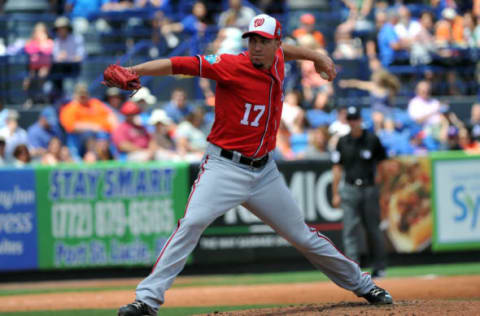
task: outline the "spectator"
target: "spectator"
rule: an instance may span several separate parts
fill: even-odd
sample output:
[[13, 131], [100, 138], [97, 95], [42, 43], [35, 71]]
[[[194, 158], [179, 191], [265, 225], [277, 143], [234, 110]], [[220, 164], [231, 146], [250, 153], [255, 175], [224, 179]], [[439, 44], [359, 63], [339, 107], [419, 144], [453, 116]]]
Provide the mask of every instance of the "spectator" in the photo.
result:
[[398, 8], [399, 22], [393, 27], [399, 39], [403, 42], [404, 46], [410, 48], [413, 43], [421, 30], [421, 25], [418, 21], [411, 19], [411, 13], [407, 6], [402, 5]]
[[206, 135], [204, 131], [202, 131], [202, 126], [204, 122], [204, 113], [202, 108], [198, 107], [185, 117], [187, 119], [179, 124], [175, 133], [175, 136], [177, 151], [183, 158], [189, 161], [197, 161], [201, 159], [206, 148], [207, 143], [206, 140]]
[[420, 30], [416, 35], [411, 46], [410, 51], [410, 62], [412, 65], [425, 64], [430, 64], [436, 51], [435, 40], [433, 33], [433, 14], [427, 11], [422, 13], [420, 19]]
[[101, 11], [101, 8], [105, 1], [103, 0], [66, 0], [65, 5], [65, 12], [72, 20], [73, 28], [76, 34], [77, 33], [83, 34], [87, 33], [89, 26], [89, 20]]
[[5, 108], [3, 102], [2, 104], [2, 100], [0, 100], [0, 129], [4, 127], [6, 124], [6, 119], [9, 110]]
[[175, 160], [178, 156], [175, 150], [175, 143], [171, 135], [173, 131], [172, 127], [174, 122], [169, 118], [164, 110], [160, 109], [155, 109], [149, 119], [149, 124], [154, 126], [155, 128], [152, 138], [152, 146], [155, 151], [155, 160]]
[[64, 129], [69, 134], [67, 138], [73, 139], [76, 146], [79, 151], [79, 156], [83, 156], [85, 152], [87, 141], [90, 138], [95, 139], [98, 133], [111, 133], [117, 124], [117, 120], [112, 110], [105, 104], [99, 100], [90, 96], [86, 84], [80, 83], [76, 85], [73, 100], [65, 105], [60, 111], [60, 122]]
[[357, 37], [354, 38], [352, 34], [352, 29], [346, 24], [340, 24], [337, 28], [335, 32], [335, 49], [331, 56], [337, 59], [357, 59], [363, 56], [363, 48], [361, 39]]
[[379, 30], [377, 41], [379, 53], [379, 59], [384, 67], [394, 64], [403, 63], [406, 61], [407, 53], [406, 48], [409, 47], [401, 41], [395, 31], [395, 26], [398, 21], [398, 14], [394, 10], [390, 10], [387, 14], [383, 12], [378, 12], [376, 18]]
[[301, 93], [295, 90], [286, 93], [283, 104], [281, 120], [285, 124], [286, 128], [290, 131], [294, 128], [294, 122], [299, 115], [302, 110], [300, 105]]
[[292, 36], [298, 40], [303, 36], [308, 34], [312, 36], [316, 42], [319, 47], [324, 48], [326, 44], [325, 42], [324, 35], [319, 31], [315, 29], [315, 16], [309, 13], [305, 13], [300, 18], [300, 26], [292, 32]]
[[25, 52], [29, 55], [28, 71], [28, 75], [23, 82], [23, 88], [27, 93], [27, 98], [24, 104], [24, 108], [29, 108], [35, 103], [45, 103], [48, 101], [45, 97], [44, 85], [50, 72], [52, 61], [53, 42], [49, 37], [46, 25], [41, 22], [35, 24], [31, 37], [25, 45]]
[[458, 128], [454, 126], [450, 126], [447, 132], [447, 140], [445, 146], [445, 150], [463, 150], [461, 146], [460, 148], [458, 133], [459, 134]]
[[376, 131], [376, 133], [382, 144], [385, 148], [388, 156], [391, 157], [402, 155], [410, 154], [411, 148], [409, 141], [410, 136], [408, 131], [400, 132], [395, 129], [395, 122], [391, 118], [387, 118], [382, 121], [381, 127]]
[[6, 161], [8, 162], [12, 161], [14, 157], [13, 154], [16, 147], [22, 144], [27, 144], [28, 140], [27, 133], [24, 129], [18, 126], [18, 121], [19, 115], [17, 111], [10, 109], [8, 112], [6, 119], [6, 126], [0, 130], [0, 138], [2, 138], [6, 141], [5, 148], [5, 153]]
[[109, 133], [101, 132], [97, 134], [95, 138], [89, 138], [87, 141], [85, 154], [83, 156], [83, 161], [87, 163], [93, 163], [99, 161], [108, 161], [113, 159], [113, 155], [110, 148], [111, 139]]
[[463, 18], [457, 14], [454, 8], [447, 8], [442, 11], [442, 18], [436, 22], [435, 27], [435, 36], [437, 45], [443, 48], [451, 54], [454, 52], [451, 50], [451, 46], [461, 46], [465, 45], [464, 33], [463, 24]]
[[460, 128], [458, 134], [458, 138], [460, 147], [465, 151], [469, 153], [473, 153], [478, 154], [480, 153], [480, 143], [472, 137], [472, 130], [469, 128]]
[[295, 159], [295, 155], [291, 147], [290, 140], [291, 133], [290, 132], [284, 121], [281, 121], [277, 133], [277, 138], [276, 147], [273, 153], [275, 160], [291, 160]]
[[24, 144], [19, 144], [14, 148], [13, 153], [13, 166], [18, 167], [23, 167], [31, 162], [31, 158], [28, 147]]
[[[332, 88], [330, 83], [326, 80], [322, 78], [318, 72], [316, 72], [314, 63], [312, 61], [302, 60], [299, 62], [302, 76], [301, 83], [304, 100], [310, 106], [318, 92], [323, 91], [328, 91], [332, 92]], [[314, 39], [312, 35], [308, 34], [299, 38], [298, 42], [299, 46], [307, 48], [318, 51], [324, 54], [328, 54], [325, 50], [320, 48]]]
[[113, 112], [115, 115], [118, 121], [120, 122], [124, 120], [124, 118], [120, 111], [121, 106], [124, 102], [124, 97], [121, 92], [121, 90], [115, 87], [111, 87], [106, 90], [106, 103]]
[[171, 99], [164, 108], [168, 116], [177, 124], [184, 120], [187, 116], [193, 112], [193, 106], [187, 103], [187, 98], [185, 90], [182, 88], [175, 88], [171, 95]]
[[425, 144], [424, 140], [426, 136], [426, 135], [425, 131], [421, 130], [419, 130], [410, 137], [409, 146], [409, 152], [407, 152], [411, 155], [418, 156], [424, 156], [428, 155], [428, 151], [429, 151]]
[[69, 98], [72, 96], [74, 87], [81, 70], [81, 64], [85, 56], [85, 47], [83, 37], [79, 34], [72, 34], [72, 27], [68, 18], [64, 17], [58, 17], [55, 21], [54, 25], [56, 36], [54, 40], [53, 53], [53, 62], [52, 76], [55, 87], [60, 94]]
[[470, 127], [471, 131], [472, 137], [478, 141], [480, 141], [480, 103], [476, 103], [472, 105], [470, 117], [466, 125]]
[[342, 107], [337, 110], [337, 116], [336, 120], [329, 125], [328, 130], [330, 136], [329, 141], [328, 147], [330, 151], [335, 149], [338, 139], [343, 136], [347, 135], [350, 131], [350, 127], [347, 121], [347, 107]]
[[113, 133], [113, 141], [118, 150], [122, 153], [125, 154], [128, 161], [148, 161], [153, 159], [154, 155], [154, 150], [150, 147], [151, 136], [145, 128], [138, 123], [138, 116], [143, 110], [135, 103], [131, 101], [126, 101], [121, 108], [121, 112], [125, 117], [125, 121], [116, 127]]
[[165, 12], [165, 13], [169, 14], [173, 13], [173, 10], [171, 0], [135, 0], [133, 5], [137, 8], [153, 9], [159, 11]]
[[127, 10], [133, 7], [133, 2], [135, 1], [121, 0], [102, 0], [103, 2], [102, 6], [101, 7], [101, 11], [122, 11]]
[[465, 12], [463, 16], [463, 31], [465, 43], [468, 48], [474, 48], [478, 47], [477, 42], [476, 43], [474, 32], [475, 34], [475, 22], [474, 17], [471, 11], [467, 12]]
[[370, 18], [375, 0], [359, 0], [361, 1], [353, 0], [342, 0], [348, 9], [349, 12], [347, 20], [354, 25], [354, 29], [359, 32], [366, 31], [372, 31], [374, 26]]
[[290, 137], [290, 143], [291, 147], [296, 159], [300, 159], [303, 158], [304, 154], [309, 142], [308, 139], [308, 132], [309, 124], [305, 117], [305, 112], [302, 110], [293, 122], [293, 126]]
[[151, 94], [150, 90], [146, 87], [142, 87], [131, 97], [131, 101], [135, 102], [143, 111], [139, 114], [141, 125], [145, 127], [149, 127], [148, 121], [152, 110], [155, 106], [157, 102], [157, 98]]
[[68, 147], [64, 146], [61, 140], [56, 137], [50, 138], [46, 152], [43, 155], [41, 159], [41, 163], [45, 165], [55, 165], [61, 162], [74, 162], [69, 152]]
[[219, 30], [217, 36], [210, 46], [212, 53], [217, 55], [224, 54], [237, 54], [241, 53], [243, 49], [243, 44], [242, 33], [239, 28], [233, 27], [227, 27]]
[[30, 151], [32, 157], [39, 157], [46, 153], [47, 149], [52, 138], [57, 138], [61, 141], [63, 140], [63, 136], [62, 132], [58, 123], [58, 116], [56, 110], [50, 106], [43, 109], [38, 118], [37, 122], [30, 126], [27, 131], [28, 137], [28, 143]]
[[304, 153], [303, 158], [308, 159], [315, 159], [328, 160], [330, 156], [327, 148], [328, 142], [328, 131], [326, 127], [321, 127], [309, 131], [308, 140], [308, 145]]
[[[476, 16], [475, 19], [475, 26], [473, 36], [475, 41], [475, 45], [476, 47], [480, 47], [480, 16]], [[479, 6], [480, 9], [480, 4]], [[480, 3], [480, 1], [478, 2]]]
[[315, 128], [319, 127], [328, 126], [335, 120], [333, 113], [329, 110], [328, 103], [331, 94], [328, 90], [318, 92], [313, 103], [313, 109], [307, 110], [307, 119], [311, 126]]
[[167, 39], [167, 44], [172, 48], [177, 45], [171, 46], [175, 41], [178, 45], [178, 40], [176, 41], [168, 40], [169, 36], [171, 39], [174, 33], [183, 33], [188, 35], [192, 37], [197, 40], [191, 46], [192, 50], [192, 54], [200, 53], [199, 52], [198, 42], [204, 37], [207, 27], [206, 19], [207, 17], [207, 11], [206, 7], [204, 3], [200, 1], [196, 1], [193, 6], [192, 10], [192, 14], [185, 17], [181, 22], [175, 23], [164, 24], [161, 28], [161, 32]]
[[229, 9], [221, 13], [218, 20], [218, 25], [220, 28], [231, 27], [239, 28], [242, 32], [247, 30], [250, 20], [256, 15], [255, 11], [251, 8], [243, 5], [241, 0], [229, 0]]
[[346, 80], [339, 80], [339, 87], [344, 88], [354, 88], [368, 91], [370, 95], [370, 105], [373, 112], [380, 112], [387, 116], [390, 116], [394, 103], [394, 98], [400, 88], [400, 82], [397, 77], [385, 70], [381, 69], [372, 73], [370, 81], [363, 81], [354, 79]]
[[431, 85], [426, 81], [420, 81], [416, 87], [416, 96], [409, 101], [408, 106], [408, 113], [411, 119], [415, 121], [421, 128], [424, 132], [426, 137], [428, 136], [434, 139], [439, 139], [439, 133], [441, 125], [442, 116], [441, 114], [442, 106], [439, 101], [431, 97]]

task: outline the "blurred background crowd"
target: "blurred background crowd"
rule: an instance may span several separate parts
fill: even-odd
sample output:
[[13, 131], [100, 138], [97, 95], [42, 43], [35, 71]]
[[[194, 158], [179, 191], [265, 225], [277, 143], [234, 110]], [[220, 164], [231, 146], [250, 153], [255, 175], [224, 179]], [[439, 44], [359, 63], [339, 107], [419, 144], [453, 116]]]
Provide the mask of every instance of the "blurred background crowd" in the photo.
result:
[[314, 1], [230, 0], [215, 1], [169, 0], [2, 0], [0, 7], [0, 165], [20, 166], [35, 163], [52, 165], [60, 162], [117, 160], [125, 161], [176, 160], [199, 161], [206, 146], [206, 138], [214, 118], [214, 84], [207, 80], [195, 78], [142, 78], [143, 88], [132, 96], [115, 88], [101, 86], [103, 69], [110, 63], [132, 64], [155, 58], [179, 55], [238, 53], [247, 47], [241, 36], [251, 18], [262, 11], [282, 21], [285, 42], [321, 51], [330, 55], [337, 65], [338, 78], [331, 84], [317, 74], [311, 61], [291, 62], [287, 64], [282, 122], [274, 155], [277, 160], [327, 159], [339, 138], [349, 132], [346, 116], [346, 106], [360, 107], [365, 128], [375, 131], [391, 156], [406, 155], [424, 155], [431, 151], [458, 150], [480, 153], [480, 103], [478, 99], [480, 76], [480, 1], [440, 0], [318, 0]]

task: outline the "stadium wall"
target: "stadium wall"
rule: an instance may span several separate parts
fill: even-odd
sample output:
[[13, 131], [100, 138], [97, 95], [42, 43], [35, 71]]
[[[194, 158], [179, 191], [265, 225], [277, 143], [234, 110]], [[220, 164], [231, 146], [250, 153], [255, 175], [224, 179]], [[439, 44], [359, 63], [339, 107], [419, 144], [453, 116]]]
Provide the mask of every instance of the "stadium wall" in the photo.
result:
[[[37, 166], [21, 169], [0, 169], [0, 248], [0, 272], [33, 270], [81, 269], [123, 267], [150, 267], [183, 213], [190, 187], [197, 173], [198, 165], [183, 163], [130, 164], [111, 162], [92, 165], [81, 164], [52, 167]], [[427, 157], [399, 157], [389, 161], [389, 176], [382, 180], [380, 197], [382, 224], [393, 265], [403, 255], [409, 257], [412, 264], [423, 254], [435, 255], [441, 252], [480, 250], [480, 157], [458, 152], [433, 153]], [[241, 206], [229, 211], [208, 227], [188, 263], [209, 264], [272, 262], [283, 260], [301, 260], [301, 255], [284, 240]], [[308, 161], [279, 162], [279, 168], [305, 216], [306, 222], [326, 235], [341, 249], [342, 212], [330, 206], [331, 163], [327, 161]]]

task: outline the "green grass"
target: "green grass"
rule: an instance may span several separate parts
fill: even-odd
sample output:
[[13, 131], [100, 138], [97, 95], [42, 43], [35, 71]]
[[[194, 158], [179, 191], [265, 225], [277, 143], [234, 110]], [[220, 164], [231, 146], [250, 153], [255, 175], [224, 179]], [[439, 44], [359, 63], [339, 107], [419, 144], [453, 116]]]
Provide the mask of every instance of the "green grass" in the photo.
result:
[[[289, 283], [317, 282], [328, 281], [328, 277], [317, 271], [301, 271], [299, 272], [285, 272], [275, 273], [253, 274], [227, 275], [217, 275], [194, 277], [188, 278], [186, 282], [182, 282], [174, 285], [174, 287], [209, 286], [246, 285]], [[394, 277], [411, 277], [427, 275], [439, 275], [443, 276], [462, 275], [480, 274], [480, 263], [464, 263], [460, 264], [446, 264], [400, 267], [392, 267], [387, 270], [387, 278]], [[19, 290], [6, 289], [0, 290], [0, 296], [16, 295], [23, 294], [37, 294], [65, 292], [103, 291], [110, 290], [134, 290], [136, 286], [109, 286], [107, 287], [92, 287], [72, 288], [50, 289], [17, 289]]]
[[[167, 308], [162, 308], [160, 314], [163, 316], [187, 316], [197, 314], [201, 314], [239, 310], [258, 308], [266, 308], [280, 305], [245, 305], [243, 306], [233, 306], [211, 307], [189, 307]], [[116, 315], [116, 310], [106, 309], [98, 309], [96, 310], [73, 310], [51, 311], [41, 311], [19, 312], [0, 312], [0, 316], [109, 316]]]

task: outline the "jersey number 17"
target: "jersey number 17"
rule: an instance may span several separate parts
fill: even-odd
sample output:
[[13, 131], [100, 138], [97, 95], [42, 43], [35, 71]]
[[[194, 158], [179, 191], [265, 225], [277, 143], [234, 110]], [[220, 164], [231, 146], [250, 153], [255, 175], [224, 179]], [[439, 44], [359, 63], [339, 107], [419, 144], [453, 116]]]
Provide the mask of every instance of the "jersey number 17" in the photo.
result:
[[242, 120], [239, 122], [243, 125], [249, 125], [254, 127], [258, 127], [259, 126], [259, 122], [261, 118], [265, 111], [265, 105], [254, 105], [253, 108], [253, 112], [257, 112], [255, 117], [253, 121], [250, 121], [250, 114], [252, 110], [252, 104], [246, 102], [245, 107], [245, 111]]

